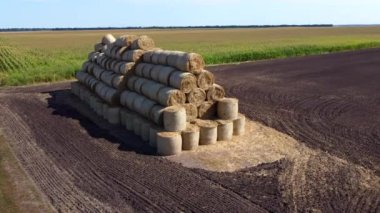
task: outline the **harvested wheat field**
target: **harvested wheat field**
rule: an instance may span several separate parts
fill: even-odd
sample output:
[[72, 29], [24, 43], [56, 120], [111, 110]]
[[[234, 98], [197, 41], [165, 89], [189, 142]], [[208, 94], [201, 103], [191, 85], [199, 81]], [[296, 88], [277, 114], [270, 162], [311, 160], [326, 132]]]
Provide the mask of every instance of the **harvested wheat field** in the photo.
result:
[[70, 82], [27, 87], [0, 88], [0, 125], [1, 133], [32, 180], [55, 209], [59, 211], [100, 211], [211, 212], [380, 212], [380, 94], [380, 49], [373, 49], [320, 56], [313, 56], [210, 67], [208, 68], [224, 88], [227, 96], [239, 98], [239, 111], [247, 117], [247, 126], [244, 136], [234, 138], [228, 142], [219, 142], [211, 146], [201, 146], [194, 151], [183, 151], [180, 155], [161, 157], [136, 135], [121, 128], [113, 126], [94, 114], [69, 91]]

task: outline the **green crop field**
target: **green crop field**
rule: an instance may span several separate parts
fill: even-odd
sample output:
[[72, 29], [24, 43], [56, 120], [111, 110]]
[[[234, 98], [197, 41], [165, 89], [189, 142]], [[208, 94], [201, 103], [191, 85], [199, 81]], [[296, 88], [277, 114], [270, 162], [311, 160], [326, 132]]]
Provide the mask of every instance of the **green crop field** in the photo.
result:
[[196, 52], [202, 54], [207, 64], [216, 64], [296, 56], [319, 54], [376, 47], [380, 47], [380, 27], [335, 27], [333, 28], [279, 28], [257, 29], [224, 29], [152, 30], [127, 30], [103, 31], [67, 31], [0, 33], [0, 86], [7, 85], [21, 85], [40, 82], [49, 82], [72, 78], [76, 70], [80, 69], [82, 63], [86, 58], [88, 53], [93, 49], [93, 45], [106, 33], [110, 32], [116, 36], [123, 34], [146, 34], [154, 39], [158, 48]]

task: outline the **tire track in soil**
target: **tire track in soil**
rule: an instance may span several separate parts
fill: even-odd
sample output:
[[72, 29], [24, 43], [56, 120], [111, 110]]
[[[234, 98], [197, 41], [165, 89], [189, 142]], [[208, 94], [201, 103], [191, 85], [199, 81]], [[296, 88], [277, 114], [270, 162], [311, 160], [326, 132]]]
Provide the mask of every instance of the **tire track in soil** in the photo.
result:
[[90, 211], [106, 211], [113, 208], [103, 205], [90, 197], [85, 195], [79, 191], [75, 191], [72, 179], [69, 175], [57, 167], [45, 154], [44, 150], [40, 149], [35, 142], [35, 139], [28, 126], [19, 115], [13, 113], [10, 106], [4, 103], [6, 102], [1, 96], [1, 102], [0, 107], [2, 114], [0, 114], [2, 125], [2, 132], [5, 133], [17, 157], [28, 172], [49, 199], [54, 207], [62, 211], [79, 210], [85, 210], [78, 205], [82, 199], [89, 204], [85, 208]]
[[[239, 194], [224, 188], [219, 184], [204, 178], [198, 174], [182, 167], [157, 157], [140, 155], [129, 152], [114, 152], [118, 145], [109, 142], [108, 135], [103, 135], [106, 139], [100, 138], [94, 139], [81, 129], [81, 125], [89, 125], [90, 131], [98, 131], [97, 127], [86, 119], [80, 119], [81, 124], [70, 118], [59, 115], [67, 113], [74, 117], [78, 116], [75, 111], [62, 105], [58, 107], [61, 112], [57, 112], [52, 108], [48, 108], [47, 104], [40, 100], [46, 98], [35, 95], [8, 94], [2, 97], [1, 104], [13, 110], [6, 113], [23, 117], [11, 128], [17, 128], [18, 123], [25, 122], [24, 126], [28, 126], [31, 130], [25, 133], [36, 140], [37, 145], [56, 166], [60, 173], [43, 178], [51, 178], [58, 182], [62, 179], [58, 174], [65, 174], [65, 179], [71, 180], [74, 186], [56, 191], [54, 182], [47, 187], [40, 188], [50, 190], [49, 197], [58, 210], [73, 209], [91, 209], [90, 203], [86, 200], [81, 201], [79, 197], [92, 196], [100, 202], [120, 210], [132, 207], [138, 211], [158, 211], [162, 212], [175, 211], [186, 211], [190, 209], [195, 212], [216, 211], [223, 209], [223, 211], [263, 211], [259, 206], [243, 198]], [[46, 174], [50, 174], [49, 168], [42, 165], [37, 165], [32, 170], [37, 172], [40, 166], [45, 170]], [[72, 198], [69, 192], [73, 193], [78, 190], [84, 193], [76, 199]], [[62, 197], [58, 194], [70, 195]], [[7, 119], [6, 124], [12, 121]], [[36, 178], [37, 182], [42, 181]], [[65, 202], [68, 206], [63, 206]]]
[[379, 200], [380, 194], [380, 178], [367, 170], [331, 156], [322, 152], [310, 152], [306, 151], [303, 155], [291, 162], [280, 176], [280, 182], [282, 182], [284, 191], [283, 195], [284, 201], [290, 204], [288, 207], [291, 212], [308, 212], [312, 211], [333, 212], [376, 212], [380, 204]]
[[380, 110], [378, 90], [380, 92], [380, 74], [378, 70], [380, 66], [380, 49], [335, 54], [268, 61], [219, 66], [211, 68], [219, 82], [225, 88], [228, 95], [236, 97], [240, 100], [240, 108], [242, 112], [252, 119], [256, 120], [285, 133], [304, 143], [309, 147], [323, 150], [375, 171], [378, 176], [380, 172], [380, 143], [379, 138]]

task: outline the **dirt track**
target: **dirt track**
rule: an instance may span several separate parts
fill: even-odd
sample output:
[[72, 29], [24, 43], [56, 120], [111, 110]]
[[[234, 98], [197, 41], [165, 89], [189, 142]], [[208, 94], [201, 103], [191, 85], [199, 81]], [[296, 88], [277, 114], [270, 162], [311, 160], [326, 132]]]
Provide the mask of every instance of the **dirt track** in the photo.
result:
[[307, 146], [303, 155], [295, 159], [285, 159], [230, 173], [222, 173], [186, 168], [162, 158], [149, 155], [153, 152], [136, 137], [126, 132], [119, 133], [128, 143], [121, 144], [120, 140], [111, 136], [102, 128], [82, 116], [67, 103], [71, 97], [67, 90], [68, 83], [42, 86], [6, 89], [0, 90], [0, 127], [21, 163], [57, 210], [120, 211], [132, 210], [139, 211], [170, 211], [221, 212], [310, 211], [319, 210], [331, 212], [343, 211], [362, 212], [367, 211], [378, 212], [380, 202], [380, 93], [380, 49], [359, 52], [289, 59], [213, 67], [217, 79], [226, 89], [228, 94], [240, 98], [240, 110], [251, 118], [290, 135]]

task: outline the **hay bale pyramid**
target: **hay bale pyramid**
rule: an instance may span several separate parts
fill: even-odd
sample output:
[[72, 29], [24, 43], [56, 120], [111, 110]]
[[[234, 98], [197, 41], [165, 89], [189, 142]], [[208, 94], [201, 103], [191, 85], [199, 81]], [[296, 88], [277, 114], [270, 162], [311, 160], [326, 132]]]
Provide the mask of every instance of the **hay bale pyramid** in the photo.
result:
[[155, 47], [154, 41], [147, 36], [123, 35], [116, 39], [109, 33], [102, 38], [100, 43], [95, 44], [94, 51], [89, 53], [88, 60], [84, 62], [81, 70], [75, 74], [78, 81], [71, 83], [72, 93], [76, 95], [94, 111], [97, 115], [102, 117], [112, 124], [124, 126], [128, 131], [132, 131], [157, 150], [158, 155], [172, 155], [179, 154], [183, 150], [194, 150], [200, 145], [214, 144], [218, 141], [230, 141], [233, 136], [243, 135], [245, 127], [245, 117], [238, 113], [238, 100], [234, 98], [226, 98], [223, 87], [215, 83], [214, 74], [204, 69], [205, 64], [201, 54], [163, 50]]

